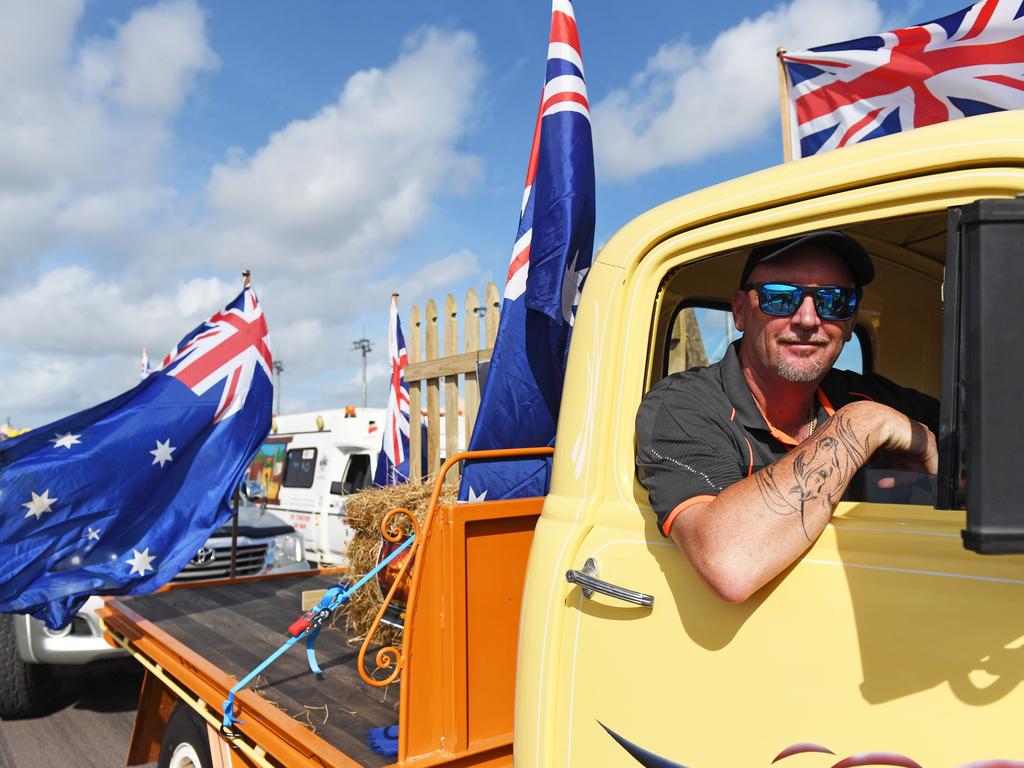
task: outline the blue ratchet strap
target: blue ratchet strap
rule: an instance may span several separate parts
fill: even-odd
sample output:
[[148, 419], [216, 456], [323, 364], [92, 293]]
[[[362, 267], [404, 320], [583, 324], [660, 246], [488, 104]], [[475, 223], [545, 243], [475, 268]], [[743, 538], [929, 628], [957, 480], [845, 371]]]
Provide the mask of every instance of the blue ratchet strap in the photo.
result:
[[340, 585], [330, 588], [317, 605], [305, 613], [289, 627], [288, 631], [292, 636], [232, 688], [222, 706], [223, 716], [221, 731], [227, 735], [232, 735], [232, 729], [235, 724], [245, 724], [234, 716], [236, 694], [299, 640], [305, 638], [307, 658], [311, 671], [319, 677], [323, 674], [316, 661], [314, 644], [322, 626], [338, 607], [351, 598], [354, 593], [373, 578], [402, 552], [412, 544], [416, 535], [412, 535], [351, 587], [345, 588]]

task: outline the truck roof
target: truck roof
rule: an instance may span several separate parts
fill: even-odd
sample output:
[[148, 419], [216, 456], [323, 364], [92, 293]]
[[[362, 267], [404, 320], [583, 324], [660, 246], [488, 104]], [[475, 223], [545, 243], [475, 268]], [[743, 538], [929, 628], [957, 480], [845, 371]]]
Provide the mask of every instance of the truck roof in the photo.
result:
[[329, 436], [332, 443], [360, 445], [372, 443], [379, 444], [386, 411], [379, 408], [350, 408], [348, 409], [328, 409], [275, 416], [272, 425], [270, 438], [302, 434], [312, 434], [321, 433]]
[[597, 255], [596, 261], [610, 266], [622, 268], [638, 262], [659, 241], [684, 231], [742, 214], [884, 181], [959, 169], [1024, 165], [1024, 113], [1018, 110], [983, 115], [947, 122], [857, 144], [816, 156], [785, 163], [693, 192], [651, 209], [625, 225]]

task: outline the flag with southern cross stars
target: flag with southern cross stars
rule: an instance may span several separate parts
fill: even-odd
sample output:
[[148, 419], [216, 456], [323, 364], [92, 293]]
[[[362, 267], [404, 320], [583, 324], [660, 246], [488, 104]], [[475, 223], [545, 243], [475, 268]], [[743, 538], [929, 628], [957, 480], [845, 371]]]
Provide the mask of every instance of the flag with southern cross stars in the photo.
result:
[[[473, 450], [545, 446], [553, 442], [561, 398], [569, 339], [584, 280], [591, 265], [595, 222], [595, 178], [591, 125], [578, 30], [571, 0], [553, 0], [545, 83], [534, 134], [520, 214], [520, 220], [509, 269], [498, 332], [469, 449]], [[546, 460], [474, 462], [466, 466], [459, 492], [461, 501], [539, 496], [547, 493], [548, 469]]]
[[148, 593], [164, 585], [183, 568], [212, 533], [232, 514], [231, 498], [251, 458], [270, 430], [273, 393], [271, 356], [265, 318], [254, 291], [248, 284], [233, 302], [188, 334], [166, 357], [161, 368], [118, 397], [0, 444], [0, 612], [32, 614], [53, 630], [67, 625], [89, 595]]

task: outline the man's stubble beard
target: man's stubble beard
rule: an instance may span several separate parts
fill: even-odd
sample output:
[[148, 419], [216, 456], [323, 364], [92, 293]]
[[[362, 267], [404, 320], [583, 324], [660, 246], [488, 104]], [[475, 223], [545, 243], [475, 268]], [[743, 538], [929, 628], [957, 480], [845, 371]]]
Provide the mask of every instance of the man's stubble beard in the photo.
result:
[[[836, 361], [841, 353], [844, 344], [840, 344], [833, 357], [829, 362], [819, 356], [815, 356], [811, 361], [805, 358], [797, 362], [781, 356], [775, 362], [774, 367], [777, 375], [785, 381], [793, 383], [812, 383], [823, 377]], [[813, 343], [822, 342], [828, 342], [827, 338], [816, 335], [807, 340]], [[804, 340], [794, 337], [781, 337], [780, 342], [790, 341], [795, 342]], [[766, 359], [763, 363], [770, 363]]]
[[787, 381], [793, 383], [809, 383], [817, 380], [825, 373], [826, 368], [823, 360], [819, 359], [812, 361], [810, 365], [800, 366], [793, 365], [791, 361], [786, 359], [779, 359], [776, 365], [776, 372], [778, 376]]

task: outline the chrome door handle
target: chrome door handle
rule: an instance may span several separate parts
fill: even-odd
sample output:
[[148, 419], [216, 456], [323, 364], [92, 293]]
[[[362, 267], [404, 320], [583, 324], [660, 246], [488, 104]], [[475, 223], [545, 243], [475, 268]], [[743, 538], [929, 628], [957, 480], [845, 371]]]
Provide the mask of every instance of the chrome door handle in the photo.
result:
[[570, 570], [566, 572], [566, 580], [570, 583], [579, 585], [584, 596], [589, 599], [596, 592], [636, 605], [648, 607], [653, 606], [654, 596], [618, 586], [596, 578], [598, 571], [596, 561], [592, 558], [588, 558], [581, 570]]

